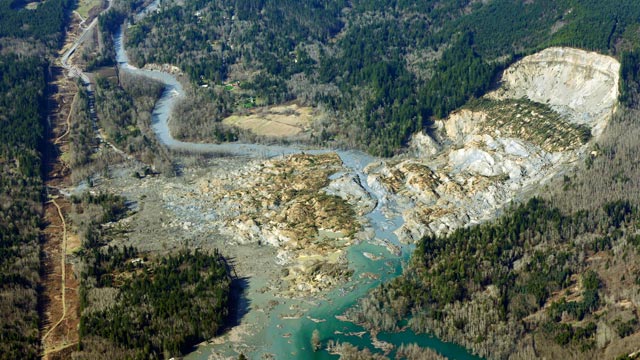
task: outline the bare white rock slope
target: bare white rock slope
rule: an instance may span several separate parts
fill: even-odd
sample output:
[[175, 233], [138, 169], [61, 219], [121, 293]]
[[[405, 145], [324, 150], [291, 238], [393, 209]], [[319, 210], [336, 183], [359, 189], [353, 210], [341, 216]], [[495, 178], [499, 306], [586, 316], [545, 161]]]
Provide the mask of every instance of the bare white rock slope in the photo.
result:
[[395, 202], [406, 222], [396, 233], [405, 242], [415, 241], [426, 234], [440, 234], [494, 217], [499, 210], [528, 189], [536, 187], [577, 161], [585, 152], [589, 135], [599, 136], [607, 124], [617, 104], [619, 63], [611, 57], [575, 49], [554, 47], [522, 59], [504, 71], [501, 87], [478, 101], [454, 113], [444, 120], [436, 123], [435, 141], [422, 134], [416, 134], [411, 144], [415, 158], [398, 158], [370, 165], [367, 170], [369, 185], [383, 188], [386, 192], [386, 201]]
[[502, 88], [490, 95], [499, 98], [521, 98], [525, 97], [533, 101], [549, 105], [555, 110], [569, 118], [573, 122], [593, 126], [594, 135], [599, 135], [604, 128], [617, 102], [620, 65], [618, 61], [611, 57], [592, 52], [570, 48], [558, 47], [552, 47], [522, 59], [505, 71], [502, 78]]

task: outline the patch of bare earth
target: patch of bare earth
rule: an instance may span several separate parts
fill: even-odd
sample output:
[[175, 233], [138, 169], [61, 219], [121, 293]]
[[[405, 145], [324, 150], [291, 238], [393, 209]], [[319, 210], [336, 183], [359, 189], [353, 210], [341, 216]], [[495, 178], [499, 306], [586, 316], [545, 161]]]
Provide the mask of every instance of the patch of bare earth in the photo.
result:
[[224, 124], [238, 127], [242, 129], [248, 130], [260, 136], [277, 137], [289, 137], [299, 135], [307, 130], [313, 118], [313, 109], [309, 107], [301, 107], [296, 104], [291, 104], [287, 105], [281, 105], [253, 110], [248, 115], [233, 115], [223, 120]]
[[73, 82], [65, 77], [63, 69], [55, 67], [49, 86], [50, 91], [49, 106], [52, 129], [45, 157], [46, 169], [45, 183], [49, 198], [45, 205], [42, 251], [42, 265], [44, 272], [42, 279], [41, 309], [42, 317], [41, 337], [44, 359], [65, 359], [69, 357], [74, 345], [78, 343], [79, 309], [79, 281], [75, 276], [72, 265], [68, 261], [66, 255], [70, 248], [79, 247], [78, 238], [73, 236], [66, 216], [70, 211], [71, 203], [61, 195], [58, 189], [66, 187], [70, 184], [70, 171], [59, 156], [69, 147], [68, 128], [68, 118], [77, 89]]

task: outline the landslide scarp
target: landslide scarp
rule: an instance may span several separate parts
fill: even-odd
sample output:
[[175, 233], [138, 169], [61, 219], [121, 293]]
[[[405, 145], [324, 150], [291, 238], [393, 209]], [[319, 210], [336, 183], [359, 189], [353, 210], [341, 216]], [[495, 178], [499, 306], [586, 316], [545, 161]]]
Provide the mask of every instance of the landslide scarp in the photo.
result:
[[436, 121], [434, 135], [430, 138], [417, 133], [412, 142], [412, 153], [417, 154], [418, 159], [393, 159], [368, 169], [368, 185], [381, 187], [399, 204], [405, 223], [397, 232], [401, 240], [409, 242], [417, 240], [426, 234], [438, 234], [448, 232], [458, 227], [471, 225], [490, 218], [505, 204], [556, 175], [581, 158], [590, 139], [599, 136], [607, 125], [617, 105], [619, 63], [611, 57], [570, 48], [549, 48], [519, 61], [504, 71], [499, 89], [471, 102], [442, 121]]
[[502, 76], [502, 88], [487, 97], [498, 99], [528, 99], [534, 102], [548, 105], [558, 113], [566, 116], [573, 123], [586, 125], [592, 127], [594, 135], [600, 135], [617, 103], [620, 63], [612, 57], [582, 50], [564, 47], [552, 47], [524, 58], [507, 69]]

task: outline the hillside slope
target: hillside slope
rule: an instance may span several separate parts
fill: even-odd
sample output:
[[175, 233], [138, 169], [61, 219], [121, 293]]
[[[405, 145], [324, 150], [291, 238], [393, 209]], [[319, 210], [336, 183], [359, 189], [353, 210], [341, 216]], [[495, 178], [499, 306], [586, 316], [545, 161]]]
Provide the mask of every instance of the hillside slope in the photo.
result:
[[500, 91], [491, 94], [490, 97], [498, 99], [509, 98], [527, 98], [535, 102], [546, 104], [559, 113], [567, 116], [572, 123], [589, 125], [595, 122], [594, 135], [600, 134], [606, 125], [606, 121], [611, 115], [618, 97], [620, 63], [611, 57], [590, 52], [569, 48], [553, 47], [524, 58], [507, 69], [502, 76], [502, 87]]
[[[416, 241], [426, 234], [442, 234], [459, 227], [478, 223], [494, 216], [499, 209], [532, 188], [569, 168], [585, 155], [588, 140], [594, 135], [596, 139], [606, 127], [617, 104], [619, 63], [613, 58], [571, 48], [550, 48], [523, 59], [506, 70], [500, 88], [454, 112], [447, 119], [435, 122], [431, 138], [424, 134], [417, 134], [412, 141], [412, 156], [393, 159], [368, 166], [369, 185], [384, 188], [389, 195], [387, 200], [400, 203], [405, 223], [397, 232], [400, 239], [408, 242]], [[549, 81], [549, 74], [553, 74], [553, 81]]]
[[[390, 189], [391, 199], [410, 203], [403, 215], [408, 223], [419, 224], [427, 213], [429, 228], [405, 228], [408, 238], [417, 240], [417, 248], [402, 276], [376, 289], [347, 315], [373, 332], [400, 331], [405, 322], [414, 331], [431, 333], [443, 339], [459, 343], [481, 356], [493, 359], [568, 358], [573, 359], [626, 358], [637, 350], [640, 329], [638, 316], [640, 285], [638, 280], [640, 255], [638, 226], [640, 197], [637, 136], [640, 113], [617, 104], [619, 63], [610, 57], [568, 48], [552, 48], [525, 58], [505, 71], [502, 88], [455, 113], [437, 126], [438, 144], [425, 137], [413, 138], [416, 151], [438, 163], [431, 172], [430, 184], [447, 170], [451, 179], [427, 191], [418, 191], [412, 186], [425, 170], [408, 172], [410, 160], [382, 166], [369, 176]], [[535, 194], [539, 196], [521, 204], [507, 206], [499, 218], [475, 226], [459, 228], [480, 218], [477, 214], [518, 198], [525, 199]], [[441, 216], [446, 206], [455, 201], [462, 211]], [[586, 125], [594, 136], [587, 144], [581, 141]], [[481, 179], [486, 187], [471, 193], [469, 184], [478, 184]], [[401, 174], [403, 181], [389, 182], [391, 174]], [[506, 193], [504, 203], [495, 194]], [[559, 142], [571, 138], [575, 131], [575, 141]]]

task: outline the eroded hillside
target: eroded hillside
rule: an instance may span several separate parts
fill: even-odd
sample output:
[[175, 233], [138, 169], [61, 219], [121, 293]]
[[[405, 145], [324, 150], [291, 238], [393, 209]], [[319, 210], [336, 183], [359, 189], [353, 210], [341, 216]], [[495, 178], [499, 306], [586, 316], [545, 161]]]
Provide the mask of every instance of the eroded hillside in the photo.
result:
[[[633, 359], [638, 357], [638, 313], [640, 237], [638, 231], [638, 111], [621, 105], [612, 116], [597, 116], [598, 110], [582, 116], [577, 105], [569, 116], [562, 125], [556, 115], [542, 119], [538, 104], [527, 100], [529, 108], [522, 112], [523, 100], [501, 99], [496, 107], [485, 106], [496, 98], [471, 105], [462, 115], [469, 121], [449, 123], [441, 128], [442, 139], [464, 139], [464, 134], [487, 131], [513, 136], [513, 129], [496, 128], [496, 124], [513, 124], [514, 115], [529, 119], [516, 132], [547, 135], [522, 137], [519, 141], [556, 153], [574, 152], [579, 157], [584, 146], [576, 145], [570, 128], [578, 122], [588, 124], [597, 136], [588, 145], [591, 150], [580, 164], [565, 166], [560, 176], [531, 192], [537, 197], [507, 208], [499, 218], [481, 225], [421, 238], [403, 275], [375, 289], [345, 315], [373, 332], [405, 331], [405, 323], [413, 330], [463, 345], [477, 355], [492, 359], [556, 359]], [[583, 62], [563, 70], [544, 61], [552, 72], [568, 74], [558, 81], [560, 89], [549, 85], [545, 90], [563, 96], [566, 102], [558, 102], [546, 108], [572, 109], [567, 104], [591, 100], [603, 105], [605, 113], [616, 107], [615, 86], [608, 91], [595, 83], [589, 89], [583, 84], [571, 87], [580, 90], [573, 93], [565, 89], [572, 82], [571, 67], [580, 67], [593, 59], [581, 58]], [[485, 171], [485, 178], [497, 167], [496, 154], [487, 152], [483, 166], [468, 166], [470, 172]], [[560, 145], [545, 139], [559, 137], [569, 143], [559, 144], [566, 149], [550, 149], [549, 145]], [[495, 122], [496, 108], [511, 115]], [[518, 102], [517, 109], [505, 109], [504, 101]], [[529, 89], [512, 89], [512, 94], [537, 93]], [[523, 83], [544, 83], [533, 77], [528, 77]], [[597, 72], [588, 68], [578, 69], [581, 74]], [[462, 141], [457, 146], [468, 149], [468, 142]], [[543, 70], [529, 67], [528, 72], [533, 73]], [[589, 98], [587, 90], [600, 95]], [[530, 125], [534, 122], [545, 125], [541, 128]], [[525, 79], [522, 74], [511, 74], [516, 78]], [[488, 129], [477, 124], [494, 124]], [[416, 345], [414, 354], [423, 354]]]
[[419, 133], [411, 140], [414, 157], [380, 161], [368, 167], [368, 181], [371, 186], [382, 188], [388, 193], [387, 200], [397, 203], [406, 223], [397, 232], [400, 239], [410, 243], [428, 234], [441, 234], [462, 226], [468, 226], [494, 216], [497, 210], [515, 198], [521, 197], [530, 187], [536, 186], [564, 170], [585, 154], [585, 145], [591, 136], [599, 136], [610, 120], [617, 102], [619, 62], [610, 57], [571, 48], [549, 48], [519, 61], [505, 71], [500, 88], [436, 123], [433, 138]]
[[599, 135], [610, 118], [615, 107], [618, 97], [620, 65], [618, 61], [608, 56], [576, 49], [553, 47], [527, 57], [518, 62], [505, 71], [502, 77], [502, 87], [499, 91], [489, 94], [488, 98], [503, 99], [512, 99], [527, 98], [535, 102], [546, 104], [573, 123], [588, 125], [594, 129], [594, 135]]

